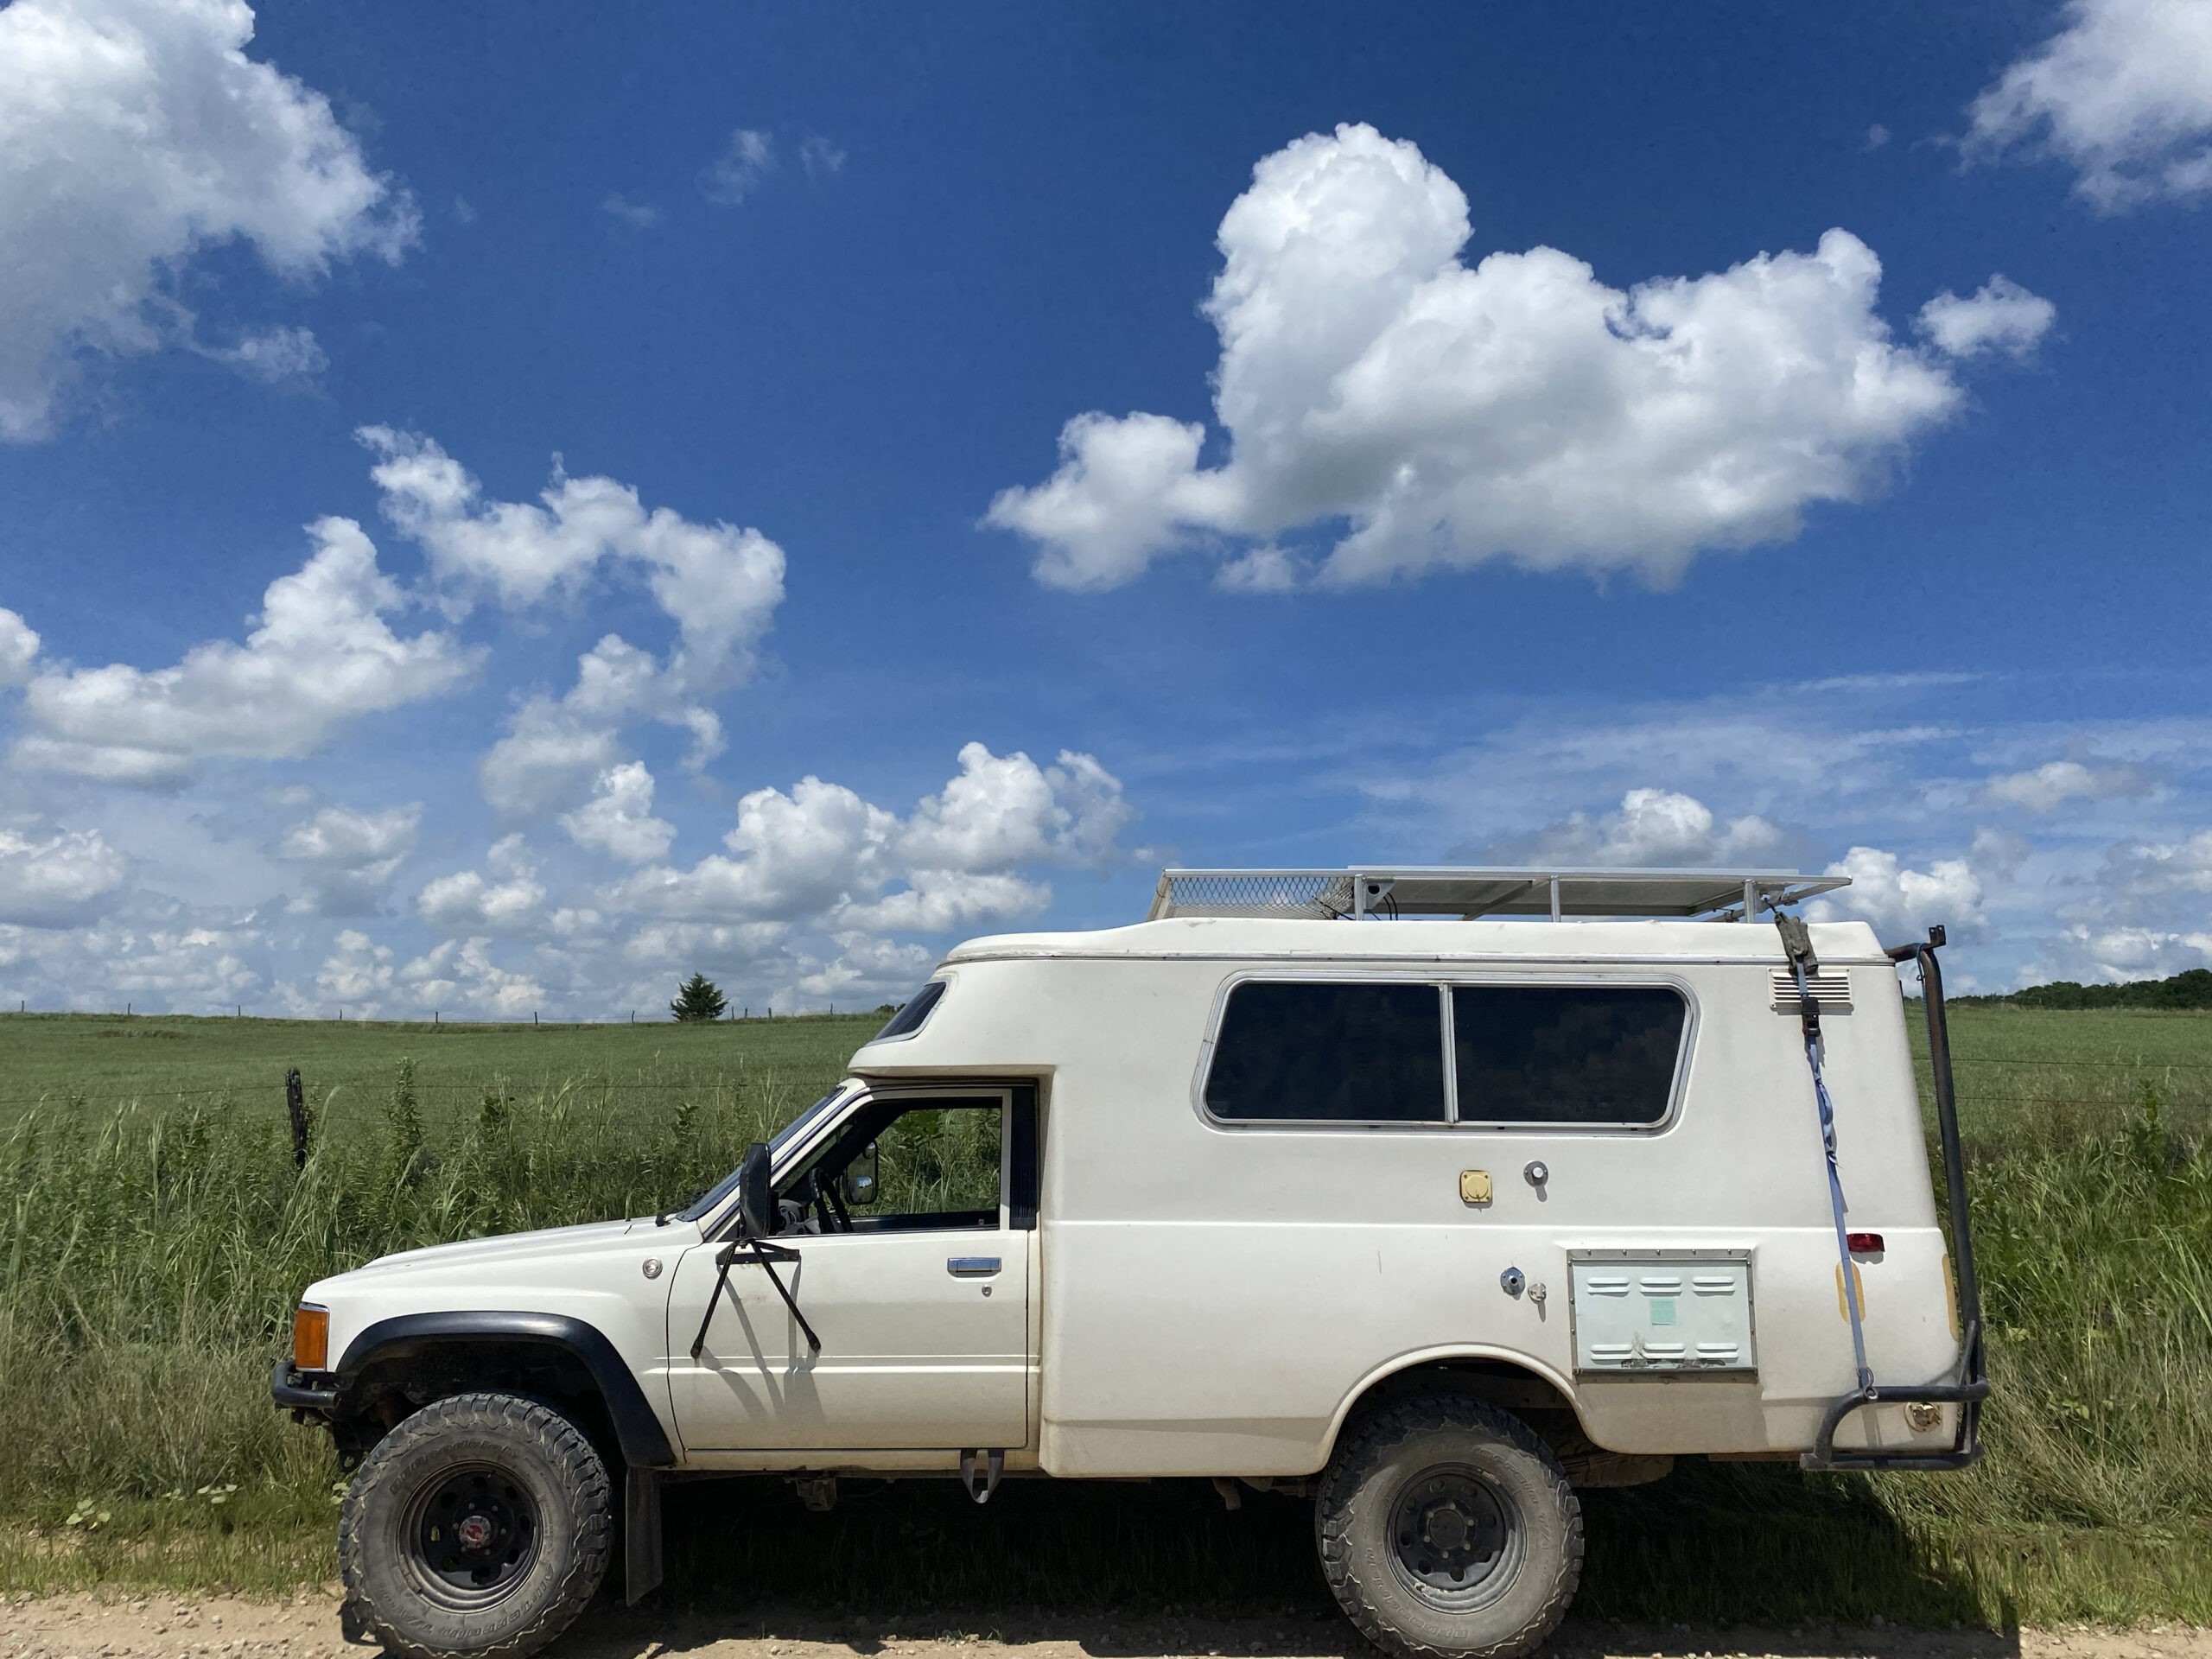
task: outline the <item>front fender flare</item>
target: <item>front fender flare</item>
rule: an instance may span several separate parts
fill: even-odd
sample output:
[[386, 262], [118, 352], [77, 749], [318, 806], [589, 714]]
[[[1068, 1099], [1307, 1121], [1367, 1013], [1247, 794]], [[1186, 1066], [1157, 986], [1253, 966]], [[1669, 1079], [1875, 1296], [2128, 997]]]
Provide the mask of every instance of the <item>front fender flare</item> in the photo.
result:
[[342, 1401], [371, 1362], [407, 1358], [433, 1348], [463, 1344], [471, 1338], [537, 1344], [565, 1351], [582, 1364], [599, 1388], [626, 1463], [636, 1467], [666, 1467], [677, 1461], [664, 1427], [652, 1409], [634, 1373], [605, 1335], [594, 1326], [569, 1316], [502, 1310], [435, 1312], [397, 1316], [371, 1323], [351, 1341], [336, 1369], [338, 1397]]

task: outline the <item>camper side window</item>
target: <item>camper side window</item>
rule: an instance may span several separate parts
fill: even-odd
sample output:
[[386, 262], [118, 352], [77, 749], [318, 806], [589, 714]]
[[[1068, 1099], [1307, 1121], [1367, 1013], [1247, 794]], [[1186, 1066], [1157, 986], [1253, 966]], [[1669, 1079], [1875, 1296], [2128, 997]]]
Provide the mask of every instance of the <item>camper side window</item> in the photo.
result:
[[1207, 1109], [1218, 1119], [1249, 1122], [1445, 1122], [1446, 1119], [1440, 998], [1431, 984], [1246, 982], [1231, 989], [1204, 1090]]
[[1669, 1111], [1687, 1018], [1685, 1000], [1671, 988], [1636, 987], [1517, 987], [1457, 986], [1452, 991], [1458, 1120], [1471, 1122], [1638, 1126], [1660, 1122]]

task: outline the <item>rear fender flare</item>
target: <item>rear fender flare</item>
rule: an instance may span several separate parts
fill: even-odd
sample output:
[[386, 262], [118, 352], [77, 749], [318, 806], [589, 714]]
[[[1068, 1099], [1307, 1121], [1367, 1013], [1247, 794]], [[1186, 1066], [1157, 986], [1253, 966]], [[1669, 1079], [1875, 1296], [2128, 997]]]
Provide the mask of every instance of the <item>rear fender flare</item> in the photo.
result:
[[1554, 1389], [1585, 1430], [1579, 1396], [1570, 1380], [1524, 1352], [1483, 1344], [1451, 1344], [1408, 1351], [1375, 1366], [1344, 1395], [1336, 1409], [1324, 1444], [1324, 1466], [1333, 1453], [1350, 1415], [1378, 1388], [1402, 1374], [1455, 1362], [1485, 1362], [1506, 1365]]

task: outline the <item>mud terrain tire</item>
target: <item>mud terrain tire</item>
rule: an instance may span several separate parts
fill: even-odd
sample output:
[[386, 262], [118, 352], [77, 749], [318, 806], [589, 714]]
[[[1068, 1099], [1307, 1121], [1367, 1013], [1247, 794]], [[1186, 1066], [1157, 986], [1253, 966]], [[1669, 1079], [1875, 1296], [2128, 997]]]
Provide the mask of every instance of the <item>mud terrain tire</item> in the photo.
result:
[[347, 1598], [388, 1650], [409, 1659], [523, 1659], [562, 1633], [593, 1599], [609, 1561], [613, 1529], [612, 1484], [600, 1452], [573, 1422], [542, 1402], [511, 1394], [479, 1391], [439, 1400], [399, 1423], [365, 1459], [341, 1504], [339, 1557]]
[[1556, 1458], [1534, 1433], [1511, 1415], [1465, 1395], [1435, 1392], [1389, 1403], [1347, 1430], [1320, 1482], [1315, 1509], [1316, 1539], [1324, 1574], [1344, 1613], [1371, 1643], [1406, 1659], [1512, 1659], [1534, 1649], [1560, 1624], [1578, 1586], [1585, 1551], [1580, 1505]]

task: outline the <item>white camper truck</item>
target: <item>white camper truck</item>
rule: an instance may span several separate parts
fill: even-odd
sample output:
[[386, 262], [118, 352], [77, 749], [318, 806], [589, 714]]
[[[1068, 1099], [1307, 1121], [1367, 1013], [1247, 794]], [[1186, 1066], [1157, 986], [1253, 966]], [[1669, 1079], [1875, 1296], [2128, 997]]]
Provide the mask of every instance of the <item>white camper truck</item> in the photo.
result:
[[[956, 1477], [982, 1503], [1003, 1478], [1197, 1478], [1311, 1500], [1322, 1572], [1363, 1632], [1402, 1656], [1512, 1656], [1534, 1646], [1563, 1615], [1582, 1563], [1577, 1487], [1656, 1479], [1679, 1457], [1801, 1459], [1810, 1467], [1947, 1469], [1971, 1461], [1985, 1380], [1936, 951], [1942, 938], [1887, 950], [1861, 922], [1802, 925], [1783, 909], [1841, 882], [1779, 873], [1417, 870], [1166, 873], [1146, 922], [1106, 931], [988, 938], [959, 947], [851, 1065], [852, 1076], [683, 1212], [409, 1252], [309, 1287], [273, 1386], [277, 1403], [328, 1424], [355, 1476], [340, 1518], [341, 1562], [353, 1604], [391, 1649], [410, 1656], [523, 1655], [558, 1632], [594, 1592], [620, 1535], [632, 1600], [659, 1579], [659, 1483], [669, 1471], [785, 1471], [816, 1508], [849, 1475]], [[1938, 1226], [1897, 969], [1918, 966], [1954, 1235]]]

